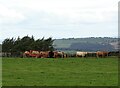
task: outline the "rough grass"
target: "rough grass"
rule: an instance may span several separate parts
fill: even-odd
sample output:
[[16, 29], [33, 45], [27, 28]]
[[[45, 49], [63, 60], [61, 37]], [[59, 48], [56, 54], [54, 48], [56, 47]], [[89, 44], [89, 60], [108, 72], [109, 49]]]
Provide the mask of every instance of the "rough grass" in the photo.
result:
[[36, 86], [34, 85], [39, 86], [114, 86], [118, 85], [118, 59], [114, 57], [115, 58], [83, 58], [69, 58], [65, 59], [57, 58], [59, 59], [47, 58], [43, 59], [43, 58], [4, 58], [2, 60], [3, 69], [2, 70], [3, 74], [2, 75], [3, 79], [2, 84], [4, 86]]

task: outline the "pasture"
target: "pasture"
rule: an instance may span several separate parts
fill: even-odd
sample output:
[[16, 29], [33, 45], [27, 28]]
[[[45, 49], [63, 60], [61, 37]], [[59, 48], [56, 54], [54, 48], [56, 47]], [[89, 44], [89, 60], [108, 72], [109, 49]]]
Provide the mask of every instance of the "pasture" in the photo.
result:
[[118, 59], [117, 57], [99, 58], [4, 58], [6, 57], [2, 58], [2, 85], [5, 86], [117, 86], [118, 84]]

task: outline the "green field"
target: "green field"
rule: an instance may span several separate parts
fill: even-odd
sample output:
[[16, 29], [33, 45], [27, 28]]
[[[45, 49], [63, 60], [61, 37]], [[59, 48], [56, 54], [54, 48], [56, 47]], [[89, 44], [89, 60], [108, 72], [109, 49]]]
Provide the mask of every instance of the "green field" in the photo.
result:
[[55, 59], [51, 58], [44, 58], [46, 59], [40, 58], [3, 58], [2, 61], [2, 85], [5, 86], [117, 86], [118, 84], [118, 61], [117, 57], [112, 58], [110, 57], [108, 58], [67, 58], [66, 59], [60, 58]]

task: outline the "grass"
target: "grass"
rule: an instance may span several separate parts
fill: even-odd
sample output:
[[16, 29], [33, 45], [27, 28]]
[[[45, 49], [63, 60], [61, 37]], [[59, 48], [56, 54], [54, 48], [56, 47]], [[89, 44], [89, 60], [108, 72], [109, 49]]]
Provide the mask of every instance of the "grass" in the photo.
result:
[[5, 86], [46, 86], [117, 86], [118, 84], [118, 59], [114, 57], [115, 58], [83, 58], [71, 58], [63, 59], [59, 58], [55, 59], [51, 58], [44, 58], [46, 59], [38, 58], [39, 59], [33, 58], [3, 58], [2, 61], [2, 73], [3, 71], [2, 78], [3, 76], [2, 85]]

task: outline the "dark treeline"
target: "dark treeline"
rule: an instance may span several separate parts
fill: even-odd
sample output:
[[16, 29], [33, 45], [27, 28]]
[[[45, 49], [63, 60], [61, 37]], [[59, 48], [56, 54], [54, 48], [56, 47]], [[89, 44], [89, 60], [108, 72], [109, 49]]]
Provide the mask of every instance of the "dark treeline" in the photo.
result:
[[18, 37], [17, 39], [15, 38], [6, 38], [2, 43], [2, 52], [9, 53], [11, 53], [12, 56], [18, 56], [23, 55], [21, 54], [27, 50], [34, 50], [43, 51], [54, 50], [53, 45], [53, 41], [54, 41], [50, 36], [48, 39], [44, 39], [44, 37], [40, 39], [35, 40], [33, 36], [32, 37], [26, 36], [25, 36], [22, 38]]

